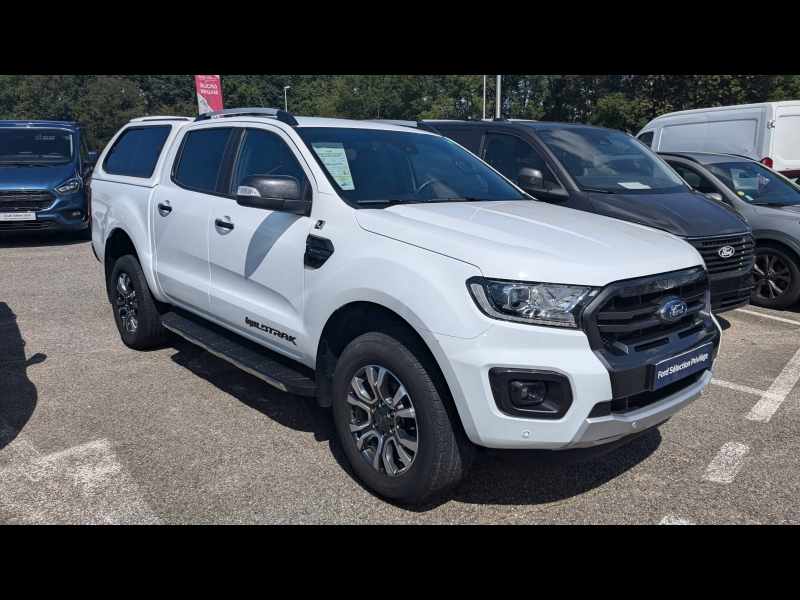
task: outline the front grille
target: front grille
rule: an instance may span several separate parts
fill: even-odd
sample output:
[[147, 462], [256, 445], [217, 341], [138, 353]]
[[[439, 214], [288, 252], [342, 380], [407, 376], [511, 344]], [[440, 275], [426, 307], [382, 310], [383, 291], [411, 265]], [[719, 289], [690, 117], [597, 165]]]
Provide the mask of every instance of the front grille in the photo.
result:
[[[691, 238], [687, 241], [698, 250], [704, 261], [710, 277], [720, 276], [745, 271], [751, 265], [754, 255], [754, 241], [751, 235], [744, 235], [725, 238]], [[734, 255], [724, 258], [719, 255], [719, 249], [730, 245], [734, 250]]]
[[55, 200], [55, 196], [52, 193], [45, 191], [12, 190], [10, 191], [0, 191], [0, 212], [23, 211], [39, 211], [49, 208]]
[[[706, 294], [709, 287], [708, 279], [702, 269], [696, 268], [681, 273], [664, 275], [660, 278], [651, 278], [643, 283], [635, 283], [625, 286], [625, 281], [598, 302], [603, 303], [598, 310], [589, 310], [585, 326], [590, 339], [596, 339], [603, 348], [612, 352], [639, 352], [670, 343], [670, 336], [682, 339], [696, 332], [697, 328], [703, 326], [698, 323], [698, 314], [705, 308]], [[677, 297], [686, 303], [688, 310], [678, 322], [666, 323], [658, 318], [657, 312], [666, 301]]]

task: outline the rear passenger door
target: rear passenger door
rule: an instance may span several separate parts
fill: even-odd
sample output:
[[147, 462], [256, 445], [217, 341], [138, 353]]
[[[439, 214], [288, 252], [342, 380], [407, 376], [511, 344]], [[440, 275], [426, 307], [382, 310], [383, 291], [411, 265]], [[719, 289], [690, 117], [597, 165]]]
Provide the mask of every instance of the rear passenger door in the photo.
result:
[[154, 267], [161, 289], [171, 302], [204, 313], [211, 313], [209, 294], [210, 278], [208, 244], [208, 224], [212, 207], [221, 193], [223, 160], [234, 128], [201, 126], [190, 130], [185, 134], [172, 163], [171, 171], [158, 190], [151, 209], [152, 213], [155, 251]]
[[298, 159], [295, 144], [278, 127], [243, 127], [236, 136], [241, 141], [231, 155], [228, 180], [224, 194], [216, 199], [208, 224], [210, 267], [210, 298], [214, 315], [242, 334], [287, 355], [300, 358], [304, 300], [304, 258], [307, 237], [311, 229], [311, 217], [236, 204], [236, 191], [244, 178], [253, 175], [284, 175], [296, 178], [300, 184], [302, 198], [310, 199], [315, 187], [308, 168], [302, 158]]

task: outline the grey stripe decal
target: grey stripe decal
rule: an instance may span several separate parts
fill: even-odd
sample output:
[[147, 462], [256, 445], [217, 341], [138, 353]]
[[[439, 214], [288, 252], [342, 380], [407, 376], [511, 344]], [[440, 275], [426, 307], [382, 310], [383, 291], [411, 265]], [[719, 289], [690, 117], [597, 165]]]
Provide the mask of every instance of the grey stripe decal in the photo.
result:
[[244, 276], [248, 279], [256, 271], [276, 242], [301, 216], [280, 212], [273, 212], [265, 218], [253, 234], [247, 251]]

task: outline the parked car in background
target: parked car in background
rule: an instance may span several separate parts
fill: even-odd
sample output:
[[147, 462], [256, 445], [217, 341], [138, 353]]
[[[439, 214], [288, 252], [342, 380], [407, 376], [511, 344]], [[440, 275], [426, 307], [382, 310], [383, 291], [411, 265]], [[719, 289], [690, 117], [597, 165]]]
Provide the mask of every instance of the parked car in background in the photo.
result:
[[751, 227], [756, 245], [756, 260], [754, 269], [755, 285], [751, 297], [752, 304], [772, 308], [784, 308], [796, 302], [800, 296], [800, 187], [783, 176], [753, 160], [725, 154], [688, 152], [682, 153], [663, 153], [659, 155], [671, 166], [696, 190], [726, 203], [746, 217]]
[[60, 230], [86, 232], [90, 229], [91, 176], [98, 154], [92, 150], [92, 139], [87, 129], [73, 122], [47, 121], [0, 121], [0, 232], [19, 231], [32, 232]]
[[520, 121], [493, 120], [489, 121], [424, 121], [438, 131], [476, 154], [502, 174], [537, 199], [586, 212], [591, 212], [641, 224], [668, 232], [684, 239], [698, 250], [703, 257], [711, 280], [711, 300], [714, 313], [747, 305], [753, 284], [754, 245], [749, 226], [737, 212], [723, 203], [708, 199], [690, 187], [655, 154], [628, 134], [615, 130], [578, 124]]
[[679, 111], [660, 116], [650, 122], [637, 134], [637, 138], [655, 151], [709, 152], [739, 155], [756, 160], [794, 181], [800, 176], [800, 101], [784, 101]]

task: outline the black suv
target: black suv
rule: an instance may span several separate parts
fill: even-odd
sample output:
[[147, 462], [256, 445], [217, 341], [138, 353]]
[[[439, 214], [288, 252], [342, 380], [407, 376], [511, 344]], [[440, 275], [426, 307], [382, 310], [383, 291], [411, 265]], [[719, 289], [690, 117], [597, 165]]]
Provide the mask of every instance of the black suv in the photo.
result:
[[747, 305], [753, 287], [754, 243], [750, 227], [739, 213], [722, 202], [708, 198], [695, 191], [652, 151], [630, 135], [616, 130], [578, 124], [496, 119], [489, 121], [424, 121], [439, 132], [471, 151], [524, 190], [540, 200], [637, 223], [668, 232], [684, 239], [696, 248], [704, 259], [711, 282], [712, 310], [717, 313]]

